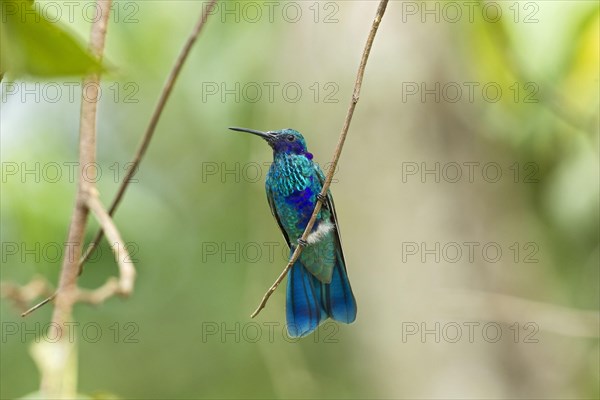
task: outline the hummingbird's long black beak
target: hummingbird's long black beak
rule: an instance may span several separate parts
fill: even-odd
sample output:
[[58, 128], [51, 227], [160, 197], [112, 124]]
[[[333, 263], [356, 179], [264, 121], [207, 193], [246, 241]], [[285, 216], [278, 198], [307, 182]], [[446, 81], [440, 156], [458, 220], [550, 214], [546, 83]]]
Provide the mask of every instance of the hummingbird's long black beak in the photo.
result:
[[236, 127], [230, 127], [229, 129], [231, 130], [250, 133], [261, 137], [267, 140], [268, 141], [274, 138], [276, 135], [270, 132], [264, 132], [256, 130], [244, 128]]

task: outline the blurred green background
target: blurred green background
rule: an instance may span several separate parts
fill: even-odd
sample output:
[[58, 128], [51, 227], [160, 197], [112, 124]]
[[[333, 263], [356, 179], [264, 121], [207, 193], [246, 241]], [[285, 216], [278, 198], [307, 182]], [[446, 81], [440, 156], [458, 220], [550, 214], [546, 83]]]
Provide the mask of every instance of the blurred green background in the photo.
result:
[[[260, 139], [227, 131], [228, 125], [267, 130], [291, 127], [302, 132], [320, 164], [329, 162], [349, 104], [360, 55], [377, 6], [376, 1], [220, 2], [185, 65], [147, 154], [115, 218], [125, 240], [131, 243], [138, 272], [135, 294], [127, 300], [113, 298], [98, 307], [76, 305], [79, 392], [99, 397], [146, 398], [599, 398], [599, 163], [598, 159], [599, 85], [599, 7], [595, 1], [410, 2], [391, 1], [374, 44], [356, 112], [333, 185], [350, 278], [360, 309], [354, 325], [325, 324], [316, 334], [295, 342], [285, 338], [285, 289], [282, 285], [256, 320], [248, 317], [285, 264], [284, 243], [266, 202], [263, 183], [272, 152]], [[2, 188], [1, 193], [2, 281], [26, 284], [36, 273], [56, 284], [76, 187], [65, 163], [77, 161], [80, 78], [14, 80], [8, 74], [2, 82], [1, 123]], [[108, 205], [146, 126], [168, 72], [205, 3], [194, 1], [119, 1], [114, 4], [105, 53], [110, 73], [104, 77], [98, 120], [99, 191]], [[29, 351], [51, 319], [51, 304], [24, 319], [8, 299], [2, 299], [1, 398], [19, 397], [38, 390], [40, 376]], [[85, 43], [91, 25], [83, 13], [88, 2], [41, 2], [66, 27]], [[106, 240], [79, 280], [81, 287], [94, 288], [118, 272]], [[97, 226], [92, 219], [86, 240], [91, 240]]]

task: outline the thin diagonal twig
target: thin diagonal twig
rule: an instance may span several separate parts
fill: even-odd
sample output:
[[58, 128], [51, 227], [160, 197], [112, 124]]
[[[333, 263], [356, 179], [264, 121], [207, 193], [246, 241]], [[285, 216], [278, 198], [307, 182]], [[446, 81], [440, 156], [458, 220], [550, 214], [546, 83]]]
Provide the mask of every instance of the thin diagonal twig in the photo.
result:
[[[388, 0], [381, 0], [366, 43], [358, 70], [353, 93], [350, 105], [347, 114], [327, 175], [313, 212], [301, 238], [306, 241], [310, 233], [322, 206], [322, 202], [321, 198], [325, 198], [334, 175], [354, 112], [357, 102], [358, 102], [364, 74], [366, 65], [376, 33], [387, 6]], [[274, 283], [265, 294], [256, 310], [252, 313], [251, 318], [256, 317], [260, 311], [264, 308], [268, 300], [285, 277], [303, 250], [303, 246], [297, 246], [286, 266]]]
[[45, 299], [41, 302], [38, 303], [21, 314], [21, 317], [25, 317], [43, 306], [48, 303], [52, 301], [56, 298], [58, 292], [54, 292], [53, 294]]
[[[127, 172], [108, 210], [108, 215], [113, 216], [132, 178], [137, 171], [140, 163], [145, 154], [156, 129], [157, 125], [177, 79], [190, 52], [217, 0], [212, 0], [203, 10], [201, 16], [187, 40], [178, 57], [166, 81], [155, 109], [152, 115], [148, 126]], [[89, 258], [98, 245], [103, 235], [103, 230], [101, 226], [94, 238], [90, 243], [80, 261], [79, 267], [81, 272], [84, 264]]]
[[[139, 165], [143, 158], [153, 136], [163, 111], [178, 77], [189, 54], [195, 42], [202, 30], [217, 0], [213, 0], [204, 7], [199, 19], [181, 51], [163, 87], [158, 101], [147, 128], [138, 147], [128, 170], [108, 210], [108, 215], [112, 217], [121, 201], [132, 178], [138, 170]], [[81, 274], [84, 265], [99, 244], [104, 234], [103, 228], [100, 227], [94, 238], [90, 243], [86, 249], [78, 264], [78, 274]], [[22, 314], [23, 317], [38, 309], [56, 298], [58, 291], [54, 294], [31, 308]]]
[[31, 301], [41, 296], [47, 296], [54, 291], [53, 287], [50, 284], [42, 275], [35, 275], [28, 283], [22, 286], [11, 282], [0, 282], [0, 297], [12, 300], [19, 309], [24, 310]]

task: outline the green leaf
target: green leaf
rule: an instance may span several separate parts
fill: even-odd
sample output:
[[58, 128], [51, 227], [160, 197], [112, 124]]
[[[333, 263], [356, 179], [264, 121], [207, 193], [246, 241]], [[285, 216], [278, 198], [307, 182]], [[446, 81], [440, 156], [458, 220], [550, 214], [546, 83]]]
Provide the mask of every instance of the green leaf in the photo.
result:
[[84, 75], [94, 72], [99, 72], [103, 70], [102, 65], [97, 59], [84, 49], [75, 38], [64, 30], [56, 23], [51, 22], [38, 12], [30, 0], [0, 0], [0, 18], [1, 22], [0, 37], [0, 74], [9, 71], [16, 76], [30, 75], [41, 77]]

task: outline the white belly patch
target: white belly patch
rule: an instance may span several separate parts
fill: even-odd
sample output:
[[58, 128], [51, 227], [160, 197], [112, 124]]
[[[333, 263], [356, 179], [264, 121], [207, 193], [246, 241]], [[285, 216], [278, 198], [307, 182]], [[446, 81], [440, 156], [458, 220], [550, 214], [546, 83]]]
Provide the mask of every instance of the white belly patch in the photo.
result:
[[307, 243], [312, 244], [316, 243], [326, 236], [329, 232], [333, 230], [334, 226], [330, 221], [322, 221], [316, 230], [309, 234], [307, 238]]

